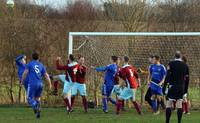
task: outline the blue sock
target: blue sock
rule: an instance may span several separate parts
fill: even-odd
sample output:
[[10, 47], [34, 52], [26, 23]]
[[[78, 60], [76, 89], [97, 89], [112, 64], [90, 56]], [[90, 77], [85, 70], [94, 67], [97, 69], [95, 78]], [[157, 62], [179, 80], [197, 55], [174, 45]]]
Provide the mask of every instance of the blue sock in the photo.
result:
[[107, 111], [108, 110], [107, 103], [107, 98], [102, 98], [103, 108], [104, 111]]
[[110, 96], [109, 101], [114, 105], [116, 105], [116, 101], [112, 98]]
[[31, 98], [28, 98], [28, 104], [32, 106], [31, 107], [33, 108], [34, 111], [36, 108], [38, 103], [37, 102], [37, 101]]
[[152, 100], [152, 107], [154, 112], [158, 111], [157, 110], [157, 100]]

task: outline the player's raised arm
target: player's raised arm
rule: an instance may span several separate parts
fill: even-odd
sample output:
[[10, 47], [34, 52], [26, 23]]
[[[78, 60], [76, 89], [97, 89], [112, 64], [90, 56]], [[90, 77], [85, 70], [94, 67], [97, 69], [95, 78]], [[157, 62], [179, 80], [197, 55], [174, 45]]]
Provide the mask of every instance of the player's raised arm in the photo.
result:
[[67, 70], [68, 68], [67, 64], [66, 66], [65, 66], [60, 63], [61, 61], [61, 57], [57, 57], [56, 62], [56, 68], [59, 70]]
[[15, 60], [15, 61], [17, 65], [21, 65], [22, 64], [21, 60], [25, 57], [25, 55], [22, 55], [18, 56]]

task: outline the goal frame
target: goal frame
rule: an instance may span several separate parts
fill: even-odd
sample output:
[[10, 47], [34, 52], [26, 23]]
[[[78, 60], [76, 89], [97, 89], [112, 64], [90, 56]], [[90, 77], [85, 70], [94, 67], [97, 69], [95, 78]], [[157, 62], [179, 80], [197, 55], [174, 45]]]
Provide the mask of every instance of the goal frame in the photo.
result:
[[173, 36], [171, 37], [176, 36], [200, 36], [200, 32], [69, 32], [68, 37], [68, 54], [73, 54], [73, 37], [76, 36]]

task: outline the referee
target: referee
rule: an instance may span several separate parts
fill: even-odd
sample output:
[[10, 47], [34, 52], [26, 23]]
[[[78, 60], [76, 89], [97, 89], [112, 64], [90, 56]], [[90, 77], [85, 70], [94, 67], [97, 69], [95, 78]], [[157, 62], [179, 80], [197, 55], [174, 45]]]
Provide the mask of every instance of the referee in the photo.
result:
[[167, 79], [169, 84], [169, 88], [167, 96], [166, 113], [166, 123], [170, 123], [171, 111], [173, 110], [171, 110], [173, 103], [173, 101], [177, 101], [176, 102], [177, 111], [178, 123], [181, 123], [182, 115], [183, 114], [182, 107], [183, 98], [185, 85], [185, 78], [187, 74], [187, 65], [181, 60], [182, 56], [180, 51], [177, 51], [175, 54], [175, 60], [171, 61], [168, 65], [168, 72]]

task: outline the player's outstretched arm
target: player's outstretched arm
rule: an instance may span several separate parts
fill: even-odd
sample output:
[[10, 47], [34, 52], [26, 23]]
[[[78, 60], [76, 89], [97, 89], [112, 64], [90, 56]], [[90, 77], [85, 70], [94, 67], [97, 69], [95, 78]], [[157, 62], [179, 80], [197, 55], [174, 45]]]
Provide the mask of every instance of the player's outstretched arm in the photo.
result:
[[26, 68], [22, 76], [22, 82], [20, 83], [21, 85], [19, 86], [23, 85], [24, 81], [27, 76], [28, 72], [28, 68], [27, 70]]
[[61, 61], [61, 57], [57, 57], [56, 62], [56, 68], [59, 70], [67, 70], [68, 68], [67, 64], [66, 66], [65, 66], [60, 63]]
[[47, 82], [48, 82], [49, 88], [50, 90], [52, 88], [51, 81], [49, 76], [48, 73], [45, 73], [44, 75]]
[[105, 66], [101, 67], [95, 67], [94, 69], [98, 72], [102, 72], [106, 71], [107, 67]]

